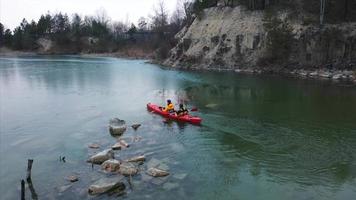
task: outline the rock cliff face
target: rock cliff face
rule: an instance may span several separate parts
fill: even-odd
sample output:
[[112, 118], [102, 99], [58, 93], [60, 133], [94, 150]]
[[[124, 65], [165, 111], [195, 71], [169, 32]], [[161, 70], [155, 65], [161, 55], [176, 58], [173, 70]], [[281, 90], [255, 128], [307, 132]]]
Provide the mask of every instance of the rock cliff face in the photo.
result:
[[[291, 13], [286, 12], [279, 12], [276, 16], [281, 23], [276, 26], [287, 25], [290, 32], [291, 38], [283, 38], [287, 41], [279, 41], [278, 34], [279, 29], [274, 29], [275, 35], [268, 28], [265, 23], [273, 23], [266, 19], [267, 13], [264, 11], [250, 11], [242, 7], [215, 7], [204, 10], [201, 17], [197, 17], [191, 25], [181, 30], [176, 36], [179, 42], [176, 47], [170, 51], [170, 57], [162, 64], [178, 68], [199, 69], [230, 70], [241, 71], [291, 71], [296, 69], [313, 70], [324, 68], [336, 70], [355, 70], [356, 58], [356, 23], [332, 24], [326, 24], [321, 28], [317, 25], [303, 25], [306, 23], [296, 20], [292, 20]], [[277, 57], [270, 56], [281, 48], [285, 48], [288, 44], [287, 50]], [[271, 40], [272, 36], [277, 38]], [[279, 44], [270, 44], [274, 42]]]

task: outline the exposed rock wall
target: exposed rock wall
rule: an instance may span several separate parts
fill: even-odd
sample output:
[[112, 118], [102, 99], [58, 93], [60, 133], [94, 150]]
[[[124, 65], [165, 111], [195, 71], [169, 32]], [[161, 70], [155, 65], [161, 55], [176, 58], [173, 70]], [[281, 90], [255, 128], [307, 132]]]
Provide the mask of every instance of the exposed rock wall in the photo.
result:
[[277, 71], [286, 70], [305, 69], [309, 70], [313, 69], [326, 68], [355, 70], [356, 58], [356, 23], [349, 23], [333, 25], [328, 24], [321, 28], [315, 25], [302, 25], [303, 23], [296, 20], [289, 20], [290, 13], [286, 12], [281, 12], [277, 15], [280, 20], [287, 23], [291, 28], [293, 37], [290, 41], [290, 53], [283, 55], [279, 62], [264, 62], [270, 53], [268, 46], [268, 32], [265, 25], [266, 21], [266, 14], [262, 11], [250, 11], [242, 7], [213, 7], [205, 10], [201, 17], [197, 17], [190, 26], [183, 29], [176, 36], [179, 41], [176, 47], [170, 51], [170, 57], [162, 64], [178, 68], [202, 69], [243, 70], [248, 70]]

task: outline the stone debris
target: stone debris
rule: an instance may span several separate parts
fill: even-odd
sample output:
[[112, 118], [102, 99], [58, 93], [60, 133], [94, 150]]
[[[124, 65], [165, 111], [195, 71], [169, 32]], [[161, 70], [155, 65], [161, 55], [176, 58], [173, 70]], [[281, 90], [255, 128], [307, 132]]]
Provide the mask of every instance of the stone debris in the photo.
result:
[[142, 125], [138, 123], [135, 123], [130, 126], [135, 130], [136, 130]]
[[78, 177], [74, 175], [71, 175], [67, 177], [67, 180], [71, 182], [75, 182], [79, 180], [79, 178]]
[[93, 144], [89, 144], [88, 147], [93, 149], [97, 149], [100, 148], [100, 145], [99, 145], [95, 143], [91, 143]]

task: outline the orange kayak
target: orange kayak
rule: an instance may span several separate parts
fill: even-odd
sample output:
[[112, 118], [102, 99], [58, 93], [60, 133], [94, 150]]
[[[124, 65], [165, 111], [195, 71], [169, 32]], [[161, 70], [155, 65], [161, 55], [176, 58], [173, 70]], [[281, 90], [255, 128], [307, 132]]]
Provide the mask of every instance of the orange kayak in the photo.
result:
[[149, 103], [147, 105], [147, 109], [152, 112], [155, 113], [162, 115], [162, 116], [173, 120], [182, 122], [186, 122], [198, 125], [201, 123], [202, 119], [198, 117], [189, 115], [179, 116], [175, 115], [175, 113], [172, 114], [161, 110], [159, 106]]

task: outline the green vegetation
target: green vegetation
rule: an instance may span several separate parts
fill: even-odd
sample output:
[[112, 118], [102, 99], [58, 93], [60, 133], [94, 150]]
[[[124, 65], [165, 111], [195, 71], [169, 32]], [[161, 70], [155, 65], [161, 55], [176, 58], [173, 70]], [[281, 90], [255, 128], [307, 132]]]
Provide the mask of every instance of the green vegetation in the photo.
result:
[[39, 20], [29, 22], [24, 18], [19, 26], [12, 31], [6, 28], [0, 22], [0, 47], [4, 46], [11, 49], [18, 50], [33, 51], [39, 48], [39, 39], [45, 39], [54, 43], [59, 52], [68, 53], [90, 52], [97, 53], [118, 51], [127, 47], [136, 46], [143, 49], [151, 49], [151, 51], [157, 50], [158, 54], [158, 58], [164, 58], [167, 56], [169, 49], [175, 45], [174, 36], [187, 22], [188, 18], [186, 14], [189, 10], [190, 5], [188, 3], [177, 8], [170, 18], [162, 0], [154, 10], [154, 15], [148, 18], [141, 17], [137, 25], [118, 22], [112, 22], [103, 10], [99, 10], [96, 16], [85, 16], [84, 18], [77, 14], [75, 14], [70, 17], [66, 14], [60, 13], [52, 14], [48, 13], [41, 16]]
[[[219, 0], [194, 0], [194, 13], [199, 16], [204, 8], [215, 7], [220, 2], [225, 6], [230, 6], [232, 7], [242, 5], [246, 7], [251, 10], [264, 10], [268, 8], [278, 8], [275, 10], [293, 9], [299, 17], [304, 18], [306, 13], [307, 14], [318, 20], [311, 20], [309, 17], [308, 22], [313, 21], [323, 21], [327, 23], [336, 23], [345, 22], [356, 21], [356, 1], [352, 0]], [[321, 4], [325, 4], [325, 10], [321, 9]]]

